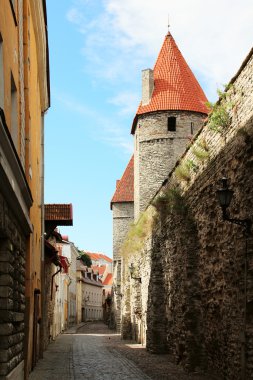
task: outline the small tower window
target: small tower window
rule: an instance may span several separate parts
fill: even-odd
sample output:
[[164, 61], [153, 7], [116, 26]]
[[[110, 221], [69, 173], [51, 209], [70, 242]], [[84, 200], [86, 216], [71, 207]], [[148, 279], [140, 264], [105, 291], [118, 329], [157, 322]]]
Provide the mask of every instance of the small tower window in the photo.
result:
[[174, 132], [175, 130], [176, 132], [176, 117], [168, 117], [168, 131]]
[[191, 122], [191, 127], [190, 125], [191, 131], [191, 135], [195, 134], [194, 133], [194, 124], [195, 123]]

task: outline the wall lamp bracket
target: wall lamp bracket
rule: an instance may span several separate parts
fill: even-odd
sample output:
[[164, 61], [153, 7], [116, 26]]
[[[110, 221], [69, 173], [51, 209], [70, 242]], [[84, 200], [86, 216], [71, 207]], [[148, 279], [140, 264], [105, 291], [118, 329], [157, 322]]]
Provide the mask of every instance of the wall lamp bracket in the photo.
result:
[[134, 276], [135, 270], [133, 263], [131, 263], [130, 267], [129, 265], [129, 270], [131, 278], [132, 279], [139, 281], [139, 283], [143, 282], [141, 281], [141, 277], [136, 277]]
[[235, 224], [239, 225], [245, 228], [245, 232], [248, 236], [249, 235], [251, 231], [252, 223], [251, 219], [247, 218], [246, 219], [230, 218], [227, 212], [227, 208], [228, 208], [231, 202], [234, 192], [234, 191], [228, 188], [228, 181], [226, 177], [221, 178], [222, 187], [216, 191], [217, 195], [217, 196], [222, 212], [223, 220]]
[[120, 291], [119, 291], [116, 289], [120, 287], [118, 284], [116, 288], [115, 286], [113, 289], [114, 294], [117, 296], [121, 297], [122, 299], [123, 295]]

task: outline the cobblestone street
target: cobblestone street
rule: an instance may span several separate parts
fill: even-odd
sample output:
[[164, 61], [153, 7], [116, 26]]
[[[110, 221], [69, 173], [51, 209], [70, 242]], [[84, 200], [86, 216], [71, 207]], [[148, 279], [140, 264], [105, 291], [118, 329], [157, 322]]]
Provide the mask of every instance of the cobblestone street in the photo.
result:
[[44, 354], [44, 358], [38, 362], [36, 368], [30, 375], [29, 380], [77, 380], [81, 379], [100, 380], [146, 380], [150, 379], [189, 380], [210, 380], [214, 378], [199, 375], [198, 374], [188, 375], [183, 372], [181, 368], [169, 362], [169, 355], [155, 355], [147, 353], [145, 349], [140, 345], [120, 340], [120, 336], [114, 333], [110, 330], [102, 323], [90, 323], [83, 326], [76, 331], [73, 329], [59, 336], [56, 341], [51, 343]]

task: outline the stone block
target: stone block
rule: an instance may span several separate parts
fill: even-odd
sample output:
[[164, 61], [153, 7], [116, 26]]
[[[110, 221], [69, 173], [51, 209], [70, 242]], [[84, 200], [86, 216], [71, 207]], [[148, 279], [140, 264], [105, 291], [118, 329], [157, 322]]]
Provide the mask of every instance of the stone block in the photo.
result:
[[20, 322], [24, 320], [24, 313], [20, 313], [7, 310], [0, 310], [0, 321], [3, 322]]
[[12, 274], [14, 272], [14, 268], [13, 267], [10, 263], [6, 262], [2, 262], [0, 268], [0, 274]]
[[14, 329], [13, 324], [9, 323], [0, 323], [0, 336], [3, 336], [12, 334]]
[[[0, 296], [1, 298], [5, 298], [12, 297], [13, 293], [13, 292], [12, 288], [11, 288], [7, 286], [1, 286], [0, 284]], [[0, 306], [1, 308], [1, 304]]]
[[0, 298], [0, 311], [3, 310], [13, 310], [13, 304], [14, 304], [12, 299], [8, 298]]
[[12, 264], [14, 262], [15, 258], [13, 254], [13, 253], [0, 250], [0, 262], [8, 262]]
[[0, 274], [0, 286], [8, 286], [12, 287], [13, 285], [13, 279], [11, 275], [7, 274]]

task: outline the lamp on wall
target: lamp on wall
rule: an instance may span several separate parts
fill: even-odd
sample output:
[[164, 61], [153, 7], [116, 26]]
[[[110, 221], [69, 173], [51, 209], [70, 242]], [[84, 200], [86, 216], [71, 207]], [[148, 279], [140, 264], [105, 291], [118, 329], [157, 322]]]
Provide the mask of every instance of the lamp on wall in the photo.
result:
[[140, 284], [141, 282], [141, 277], [135, 277], [133, 276], [135, 272], [135, 269], [133, 263], [131, 263], [130, 267], [129, 265], [129, 270], [131, 278], [135, 280], [139, 281]]
[[223, 216], [223, 220], [232, 223], [243, 226], [244, 227], [247, 234], [249, 234], [251, 229], [252, 221], [248, 218], [246, 219], [230, 218], [227, 212], [227, 209], [230, 205], [234, 192], [234, 191], [228, 188], [228, 181], [226, 177], [221, 178], [222, 187], [216, 191], [219, 204], [222, 210]]
[[121, 287], [118, 285], [114, 287], [113, 290], [114, 294], [117, 296], [121, 297], [122, 299], [123, 295], [120, 291], [119, 291], [116, 289]]

